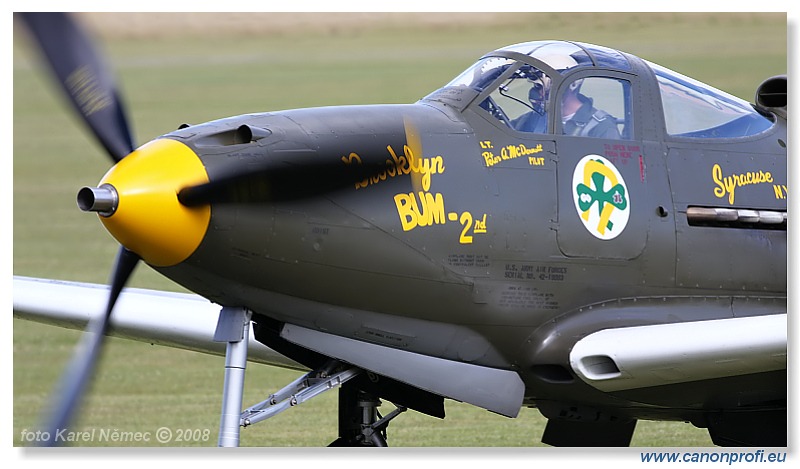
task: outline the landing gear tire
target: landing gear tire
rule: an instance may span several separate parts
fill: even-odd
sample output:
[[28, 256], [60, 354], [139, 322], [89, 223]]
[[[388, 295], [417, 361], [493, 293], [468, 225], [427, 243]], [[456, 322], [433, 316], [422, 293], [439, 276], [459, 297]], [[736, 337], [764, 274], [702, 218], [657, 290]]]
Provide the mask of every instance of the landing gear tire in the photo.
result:
[[377, 409], [383, 402], [371, 394], [361, 390], [351, 383], [346, 383], [339, 389], [339, 438], [331, 443], [330, 447], [387, 447], [387, 429], [389, 421], [407, 409], [400, 406], [385, 417], [381, 416]]

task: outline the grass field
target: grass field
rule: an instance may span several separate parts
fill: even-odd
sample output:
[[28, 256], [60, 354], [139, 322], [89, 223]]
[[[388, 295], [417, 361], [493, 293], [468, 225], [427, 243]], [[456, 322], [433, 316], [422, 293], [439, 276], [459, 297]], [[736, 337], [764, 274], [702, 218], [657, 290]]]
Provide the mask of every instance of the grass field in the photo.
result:
[[[194, 123], [243, 113], [323, 105], [413, 102], [449, 81], [485, 52], [507, 44], [539, 39], [569, 39], [601, 44], [625, 50], [750, 100], [758, 84], [766, 77], [786, 72], [786, 16], [779, 14], [545, 14], [446, 16], [317, 16], [304, 18], [267, 16], [221, 18], [217, 15], [194, 16], [175, 26], [176, 17], [88, 17], [102, 26], [98, 32], [122, 84], [137, 141], [142, 144], [187, 122]], [[13, 185], [13, 274], [105, 283], [117, 245], [94, 217], [77, 211], [74, 195], [81, 186], [96, 183], [110, 166], [105, 156], [64, 105], [48, 79], [32, 60], [23, 35], [15, 34], [13, 64]], [[200, 440], [171, 442], [175, 446], [212, 446], [216, 444], [224, 359], [118, 339], [112, 340], [76, 429], [151, 433], [160, 427], [200, 430]], [[448, 417], [442, 421], [410, 412], [396, 419], [390, 427], [390, 445], [422, 447], [483, 446], [537, 446], [545, 423], [536, 409], [524, 409], [518, 419], [507, 419], [467, 405], [447, 402]], [[80, 333], [75, 332], [15, 319], [13, 323], [13, 445], [22, 446], [24, 431], [36, 428], [55, 382]], [[243, 446], [326, 446], [336, 433], [336, 394], [330, 393], [274, 419], [242, 431]], [[711, 445], [706, 433], [687, 424], [640, 422], [633, 445], [686, 447]], [[250, 364], [246, 382], [245, 405], [255, 403], [295, 378], [295, 372]], [[134, 275], [132, 286], [175, 290], [176, 286], [144, 266]], [[151, 440], [130, 445], [161, 446]], [[96, 441], [88, 445], [116, 444]]]

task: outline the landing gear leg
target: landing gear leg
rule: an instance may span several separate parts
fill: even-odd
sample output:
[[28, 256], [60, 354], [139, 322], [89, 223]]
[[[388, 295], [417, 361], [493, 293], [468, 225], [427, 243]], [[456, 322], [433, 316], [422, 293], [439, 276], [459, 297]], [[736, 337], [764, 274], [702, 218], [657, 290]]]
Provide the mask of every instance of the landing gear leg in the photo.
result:
[[383, 447], [387, 446], [386, 435], [386, 430], [390, 421], [395, 417], [407, 409], [400, 406], [385, 417], [381, 416], [377, 409], [381, 405], [381, 401], [372, 395], [360, 389], [353, 383], [346, 383], [339, 389], [339, 438], [329, 445], [333, 447], [342, 446], [348, 447], [359, 446], [366, 446]]
[[247, 356], [251, 312], [244, 308], [231, 308], [223, 307], [220, 313], [214, 340], [218, 342], [227, 342], [225, 368], [225, 374], [218, 446], [225, 447], [235, 447], [239, 445], [240, 425], [240, 420]]

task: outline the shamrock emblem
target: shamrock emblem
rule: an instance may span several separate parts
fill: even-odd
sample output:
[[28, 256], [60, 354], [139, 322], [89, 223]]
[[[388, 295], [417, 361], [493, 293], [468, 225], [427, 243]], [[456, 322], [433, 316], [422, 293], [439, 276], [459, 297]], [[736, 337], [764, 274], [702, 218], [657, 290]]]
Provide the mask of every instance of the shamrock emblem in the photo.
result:
[[[590, 178], [595, 189], [593, 189], [582, 183], [578, 184], [577, 189], [579, 207], [582, 212], [586, 212], [591, 209], [592, 205], [597, 204], [598, 214], [602, 219], [606, 204], [610, 204], [617, 209], [624, 210], [627, 208], [627, 200], [625, 194], [625, 187], [618, 183], [610, 188], [607, 192], [603, 190], [607, 177], [606, 175], [598, 171], [591, 174]], [[609, 219], [606, 224], [606, 229], [613, 230], [613, 224]], [[604, 163], [597, 161], [600, 165]]]
[[583, 158], [576, 167], [573, 176], [573, 182], [575, 205], [582, 220], [587, 229], [596, 237], [607, 240], [612, 239], [621, 233], [627, 224], [629, 212], [629, 203], [626, 185], [621, 175], [613, 164], [604, 158], [597, 155], [590, 155]]

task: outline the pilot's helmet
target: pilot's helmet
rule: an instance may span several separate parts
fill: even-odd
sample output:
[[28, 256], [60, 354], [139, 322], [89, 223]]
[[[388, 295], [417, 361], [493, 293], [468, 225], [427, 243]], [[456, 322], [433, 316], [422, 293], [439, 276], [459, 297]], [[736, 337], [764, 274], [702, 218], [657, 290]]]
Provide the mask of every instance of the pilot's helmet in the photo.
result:
[[549, 94], [549, 87], [550, 78], [544, 75], [541, 78], [533, 82], [529, 90], [528, 98], [534, 111], [541, 115], [544, 115], [546, 108], [546, 104]]
[[[563, 72], [579, 65], [577, 61], [570, 55], [564, 54], [552, 54], [554, 55], [540, 58], [545, 62], [559, 72]], [[579, 91], [584, 79], [579, 79], [572, 82], [568, 85], [569, 90], [573, 92]]]
[[527, 79], [530, 86], [528, 96], [531, 105], [534, 111], [542, 115], [544, 114], [546, 107], [546, 102], [549, 94], [550, 78], [543, 72], [537, 68], [530, 65], [523, 65], [516, 73], [517, 77]]
[[[546, 74], [534, 67], [523, 67], [519, 70], [524, 73], [528, 79], [532, 82], [528, 97], [530, 103], [534, 111], [541, 115], [545, 115], [546, 103], [549, 96], [552, 79]], [[549, 54], [538, 58], [549, 65], [557, 71], [562, 72], [579, 65], [577, 61], [571, 56], [567, 54]], [[582, 84], [582, 80], [577, 80], [570, 84], [570, 90], [577, 91]]]

